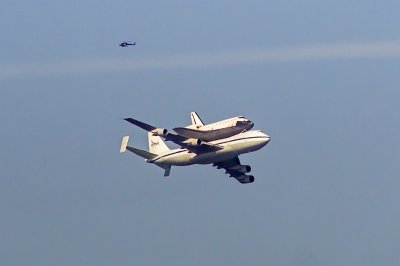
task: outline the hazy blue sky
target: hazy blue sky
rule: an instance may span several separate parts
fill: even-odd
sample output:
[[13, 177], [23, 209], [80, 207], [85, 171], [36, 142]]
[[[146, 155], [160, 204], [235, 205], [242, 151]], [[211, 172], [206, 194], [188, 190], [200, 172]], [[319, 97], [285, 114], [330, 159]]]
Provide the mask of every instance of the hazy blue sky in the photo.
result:
[[[110, 265], [215, 265], [340, 266], [398, 265], [400, 261], [400, 144], [398, 136], [400, 129], [400, 1], [394, 1], [140, 1], [51, 1], [3, 0], [0, 10], [0, 193], [0, 265], [64, 266], [75, 265], [95, 266]], [[264, 149], [241, 157], [242, 163], [252, 164], [255, 184], [242, 185], [210, 166], [173, 167], [170, 177], [164, 179], [162, 170], [130, 154], [118, 154], [121, 136], [130, 135], [132, 145], [147, 148], [145, 132], [123, 121], [127, 115], [166, 128], [188, 125], [190, 111], [197, 111], [206, 123], [242, 114], [254, 121], [256, 129], [262, 129], [273, 139]], [[136, 47], [120, 48], [117, 43], [124, 40], [138, 42]]]

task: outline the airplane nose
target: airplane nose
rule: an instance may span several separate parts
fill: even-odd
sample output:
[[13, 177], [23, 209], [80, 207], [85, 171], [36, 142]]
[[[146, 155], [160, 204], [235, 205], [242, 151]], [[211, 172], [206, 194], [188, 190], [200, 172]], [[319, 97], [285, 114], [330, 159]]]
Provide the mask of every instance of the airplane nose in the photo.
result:
[[261, 148], [267, 145], [268, 144], [270, 140], [269, 136], [266, 135], [266, 138], [265, 136], [262, 138], [258, 139], [257, 143], [257, 147], [260, 148]]

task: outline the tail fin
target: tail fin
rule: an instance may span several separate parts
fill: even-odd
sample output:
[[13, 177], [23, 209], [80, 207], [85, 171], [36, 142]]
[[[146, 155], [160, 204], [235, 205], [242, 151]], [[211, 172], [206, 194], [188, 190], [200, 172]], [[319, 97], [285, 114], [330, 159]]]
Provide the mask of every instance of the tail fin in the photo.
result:
[[120, 149], [120, 153], [124, 153], [127, 150], [131, 151], [133, 153], [146, 159], [152, 159], [158, 156], [156, 154], [143, 150], [129, 146], [128, 147], [129, 136], [124, 136], [122, 140], [122, 141]]
[[124, 136], [122, 140], [122, 141], [120, 149], [120, 153], [124, 153], [126, 151], [129, 139], [129, 136]]
[[192, 125], [196, 126], [198, 128], [204, 126], [204, 124], [200, 117], [199, 116], [196, 112], [192, 112], [190, 113], [191, 117]]
[[159, 136], [155, 136], [150, 132], [148, 132], [148, 140], [149, 150], [151, 153], [158, 154], [158, 155], [166, 151], [170, 150], [163, 140]]

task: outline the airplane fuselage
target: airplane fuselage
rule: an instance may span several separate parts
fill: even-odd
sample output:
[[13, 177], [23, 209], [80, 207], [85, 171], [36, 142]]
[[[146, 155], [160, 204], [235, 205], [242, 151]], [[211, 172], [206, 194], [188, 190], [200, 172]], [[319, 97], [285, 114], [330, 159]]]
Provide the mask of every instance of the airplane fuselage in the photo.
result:
[[220, 150], [207, 152], [198, 154], [191, 152], [187, 149], [182, 149], [182, 148], [171, 150], [161, 154], [150, 160], [146, 160], [146, 162], [156, 164], [160, 166], [167, 165], [171, 165], [182, 166], [196, 164], [207, 164], [214, 163], [230, 159], [244, 153], [252, 152], [258, 150], [267, 144], [270, 140], [269, 136], [258, 130], [247, 131], [228, 138], [212, 141], [209, 143], [223, 147], [224, 148]]

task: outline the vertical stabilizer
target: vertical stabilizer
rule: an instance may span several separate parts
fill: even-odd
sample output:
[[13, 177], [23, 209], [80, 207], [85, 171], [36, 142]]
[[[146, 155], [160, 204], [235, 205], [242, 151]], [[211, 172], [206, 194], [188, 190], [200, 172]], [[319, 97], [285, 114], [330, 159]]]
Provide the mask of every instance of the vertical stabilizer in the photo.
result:
[[149, 150], [150, 152], [158, 155], [166, 151], [170, 150], [163, 140], [158, 136], [152, 136], [154, 135], [150, 132], [148, 132], [148, 140]]
[[196, 112], [192, 112], [190, 113], [191, 117], [192, 125], [196, 126], [198, 128], [202, 127], [203, 125], [204, 127], [204, 124], [200, 117], [199, 116]]
[[129, 139], [129, 136], [124, 136], [122, 140], [122, 142], [120, 148], [120, 153], [124, 153], [126, 151]]

